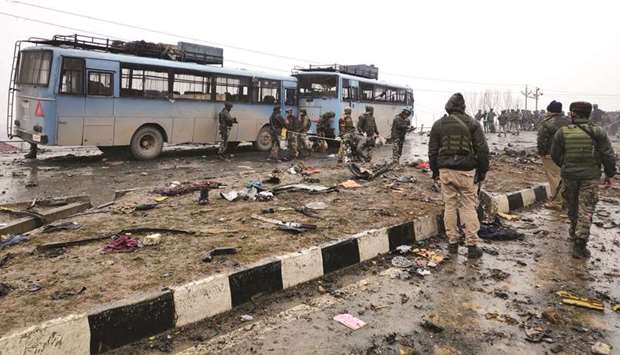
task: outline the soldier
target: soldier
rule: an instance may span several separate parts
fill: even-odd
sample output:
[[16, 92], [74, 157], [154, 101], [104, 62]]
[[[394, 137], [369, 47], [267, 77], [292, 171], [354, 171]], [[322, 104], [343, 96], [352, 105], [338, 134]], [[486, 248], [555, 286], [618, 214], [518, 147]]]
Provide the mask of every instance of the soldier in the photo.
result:
[[482, 111], [480, 108], [477, 113], [476, 113], [474, 117], [475, 117], [476, 121], [482, 125], [484, 124], [483, 120], [483, 116]]
[[376, 139], [379, 134], [375, 119], [373, 114], [375, 109], [371, 106], [366, 106], [366, 112], [358, 118], [357, 129], [361, 134], [365, 134], [366, 140], [365, 146], [368, 151], [369, 162], [372, 158], [372, 150], [376, 144]]
[[[317, 125], [317, 136], [322, 137], [326, 137], [333, 138], [332, 120], [335, 116], [335, 113], [330, 111], [325, 113], [321, 115], [319, 121]], [[322, 139], [318, 141], [318, 151], [322, 152], [326, 152], [328, 148], [327, 140]]]
[[232, 117], [230, 113], [232, 109], [233, 105], [227, 102], [222, 110], [219, 114], [219, 131], [221, 139], [218, 151], [218, 157], [221, 159], [225, 159], [225, 154], [227, 151], [228, 146], [228, 142], [230, 131], [233, 125], [237, 123], [236, 118]]
[[339, 123], [339, 133], [341, 138], [340, 145], [338, 153], [338, 162], [341, 163], [343, 162], [347, 150], [348, 150], [351, 143], [351, 135], [355, 133], [355, 126], [351, 115], [352, 111], [350, 107], [344, 108], [344, 115], [340, 118]]
[[602, 110], [598, 108], [598, 104], [594, 104], [590, 119], [591, 119], [591, 122], [597, 125], [602, 126], [605, 122], [604, 123], [604, 118], [605, 112]]
[[287, 129], [287, 136], [288, 148], [290, 152], [290, 158], [297, 159], [299, 155], [298, 145], [299, 133], [301, 133], [301, 121], [298, 117], [293, 114], [293, 108], [286, 109], [287, 115], [285, 122], [285, 126]]
[[24, 157], [24, 158], [29, 159], [36, 159], [37, 157], [38, 148], [36, 143], [30, 143], [30, 148], [29, 153], [27, 153]]
[[280, 112], [281, 108], [279, 105], [275, 106], [271, 115], [269, 119], [270, 131], [272, 141], [272, 145], [270, 155], [268, 159], [271, 160], [279, 161], [280, 137], [282, 129], [284, 126], [284, 120]]
[[500, 127], [500, 131], [498, 135], [499, 137], [503, 133], [505, 137], [506, 135], [506, 127], [508, 119], [508, 115], [507, 110], [502, 110], [498, 118], [499, 123]]
[[611, 187], [611, 179], [616, 173], [616, 167], [615, 154], [607, 135], [601, 127], [592, 124], [589, 119], [593, 106], [587, 102], [573, 102], [570, 106], [570, 112], [571, 124], [559, 129], [554, 136], [551, 148], [551, 154], [554, 162], [561, 167], [561, 174], [562, 180], [565, 185], [564, 194], [568, 210], [568, 215], [571, 222], [570, 236], [574, 243], [573, 248], [573, 256], [577, 258], [588, 258], [590, 253], [587, 247], [592, 219], [598, 199], [598, 186], [601, 175], [601, 164], [606, 176], [604, 185]]
[[307, 143], [308, 137], [308, 133], [311, 127], [311, 121], [305, 109], [300, 109], [300, 125], [301, 127], [300, 134], [297, 141], [299, 151], [301, 155], [305, 156], [310, 153], [310, 148]]
[[495, 120], [496, 114], [493, 110], [493, 108], [490, 108], [489, 112], [487, 113], [486, 120], [488, 127], [488, 132], [492, 133], [496, 133], [495, 124]]
[[454, 254], [458, 253], [459, 233], [457, 223], [457, 211], [460, 211], [460, 221], [465, 225], [464, 229], [469, 258], [478, 258], [482, 257], [482, 251], [477, 245], [479, 240], [477, 235], [480, 225], [476, 210], [477, 204], [477, 193], [476, 184], [484, 181], [489, 167], [488, 148], [483, 130], [479, 123], [465, 113], [465, 102], [462, 94], [456, 93], [446, 102], [445, 109], [448, 114], [435, 122], [431, 130], [429, 144], [429, 157], [430, 167], [433, 173], [433, 179], [441, 181], [444, 204], [444, 221], [447, 235], [449, 242], [448, 249], [450, 253]]
[[411, 111], [405, 107], [402, 112], [395, 116], [392, 125], [391, 136], [393, 147], [392, 145], [393, 151], [392, 160], [393, 164], [399, 164], [400, 157], [401, 157], [406, 135], [411, 129], [411, 122], [409, 118], [411, 115]]
[[542, 161], [544, 170], [551, 188], [552, 200], [546, 206], [553, 209], [561, 209], [561, 204], [558, 190], [561, 186], [560, 167], [554, 163], [550, 156], [552, 140], [557, 130], [569, 124], [568, 120], [561, 114], [562, 110], [562, 103], [554, 100], [547, 106], [547, 113], [538, 131], [537, 142], [538, 153]]
[[482, 113], [482, 122], [483, 128], [485, 133], [489, 133], [490, 132], [490, 128], [488, 124], [487, 117], [488, 114], [486, 110]]

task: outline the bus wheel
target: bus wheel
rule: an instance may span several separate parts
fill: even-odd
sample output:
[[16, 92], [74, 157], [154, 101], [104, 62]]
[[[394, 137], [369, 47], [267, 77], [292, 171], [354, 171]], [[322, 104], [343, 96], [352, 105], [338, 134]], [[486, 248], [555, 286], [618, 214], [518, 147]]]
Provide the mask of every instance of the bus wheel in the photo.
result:
[[160, 131], [156, 127], [150, 126], [143, 126], [133, 136], [131, 142], [131, 152], [134, 157], [139, 160], [148, 160], [156, 158], [161, 153], [163, 146], [163, 137]]
[[260, 129], [255, 142], [253, 142], [253, 145], [255, 149], [265, 152], [270, 150], [272, 145], [272, 140], [271, 136], [270, 127], [269, 126], [265, 126]]

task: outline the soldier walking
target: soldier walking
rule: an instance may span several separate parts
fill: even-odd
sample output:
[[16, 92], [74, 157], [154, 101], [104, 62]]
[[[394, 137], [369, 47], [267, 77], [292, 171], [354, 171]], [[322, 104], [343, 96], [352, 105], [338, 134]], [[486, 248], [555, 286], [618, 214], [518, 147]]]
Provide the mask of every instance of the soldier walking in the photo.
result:
[[287, 129], [287, 137], [288, 147], [290, 154], [290, 159], [297, 159], [299, 155], [298, 142], [299, 137], [299, 133], [301, 133], [301, 122], [299, 118], [293, 114], [293, 109], [289, 108], [287, 111], [287, 116], [285, 120], [285, 126]]
[[560, 167], [556, 165], [550, 155], [552, 141], [555, 134], [560, 128], [569, 125], [568, 119], [562, 115], [562, 103], [554, 100], [547, 107], [547, 112], [541, 125], [538, 131], [537, 140], [537, 145], [538, 153], [541, 158], [546, 176], [551, 188], [552, 200], [547, 203], [546, 207], [554, 209], [561, 209], [561, 197], [558, 189], [561, 189], [561, 176]]
[[577, 258], [590, 258], [590, 252], [587, 248], [593, 216], [598, 199], [598, 186], [601, 176], [601, 164], [605, 173], [605, 186], [611, 186], [611, 179], [616, 173], [615, 153], [607, 135], [602, 128], [593, 124], [589, 119], [593, 106], [587, 102], [573, 102], [570, 106], [570, 114], [571, 124], [561, 128], [554, 134], [551, 150], [553, 160], [561, 169], [562, 180], [565, 185], [564, 195], [568, 209], [568, 214], [571, 224], [569, 233], [573, 243], [573, 256]]
[[221, 141], [218, 150], [218, 156], [221, 160], [226, 158], [225, 154], [227, 153], [229, 136], [232, 126], [237, 123], [236, 118], [232, 117], [230, 113], [232, 109], [233, 105], [227, 102], [222, 110], [219, 114], [219, 130]]
[[465, 102], [461, 93], [455, 93], [446, 103], [445, 108], [448, 114], [435, 122], [431, 130], [429, 144], [429, 157], [430, 167], [433, 173], [433, 179], [441, 181], [444, 205], [444, 222], [449, 243], [447, 248], [452, 255], [458, 253], [459, 233], [457, 223], [457, 211], [460, 215], [460, 220], [464, 225], [465, 238], [468, 249], [468, 258], [474, 259], [482, 257], [482, 251], [477, 245], [479, 241], [478, 234], [480, 224], [476, 210], [478, 199], [476, 185], [484, 180], [489, 167], [488, 148], [484, 133], [481, 124], [465, 113]]
[[339, 133], [341, 138], [340, 145], [338, 152], [338, 162], [341, 163], [343, 162], [347, 151], [351, 143], [351, 135], [355, 133], [355, 126], [351, 115], [352, 111], [350, 107], [344, 108], [344, 115], [340, 118], [339, 123]]
[[372, 150], [376, 144], [376, 139], [379, 134], [378, 128], [375, 120], [374, 113], [374, 108], [371, 106], [366, 106], [365, 110], [366, 112], [358, 118], [357, 129], [360, 133], [366, 135], [366, 140], [365, 147], [367, 150], [368, 158], [369, 162], [372, 158]]
[[305, 156], [309, 155], [310, 149], [308, 143], [308, 133], [311, 127], [311, 121], [305, 109], [300, 109], [300, 133], [297, 137], [297, 142], [298, 148], [300, 155]]
[[411, 129], [411, 122], [409, 118], [411, 115], [411, 111], [405, 107], [402, 112], [395, 116], [392, 124], [391, 137], [393, 146], [392, 147], [392, 163], [398, 165], [401, 157], [406, 135]]
[[279, 161], [280, 139], [281, 132], [284, 125], [284, 120], [280, 112], [281, 108], [278, 104], [277, 106], [274, 106], [273, 111], [269, 119], [270, 132], [272, 143], [271, 151], [268, 160], [272, 160]]
[[487, 133], [496, 133], [495, 122], [496, 113], [494, 112], [493, 108], [490, 108], [489, 112], [487, 113], [486, 120], [488, 127]]

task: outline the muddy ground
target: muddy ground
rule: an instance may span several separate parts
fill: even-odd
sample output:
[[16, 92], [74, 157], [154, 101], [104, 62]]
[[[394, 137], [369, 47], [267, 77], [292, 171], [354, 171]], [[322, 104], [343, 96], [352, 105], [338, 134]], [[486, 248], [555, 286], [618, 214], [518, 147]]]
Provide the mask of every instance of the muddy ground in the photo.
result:
[[[10, 153], [1, 159], [0, 187], [5, 192], [2, 202], [87, 193], [96, 205], [111, 201], [116, 190], [138, 188], [142, 190], [128, 194], [102, 213], [71, 218], [84, 226], [76, 231], [51, 233], [32, 232], [30, 242], [0, 251], [0, 258], [10, 254], [10, 259], [2, 268], [2, 281], [12, 287], [11, 293], [0, 299], [0, 305], [6, 312], [0, 328], [0, 334], [67, 313], [87, 311], [94, 305], [114, 301], [130, 295], [179, 284], [214, 273], [229, 270], [270, 255], [278, 255], [366, 229], [394, 224], [440, 209], [440, 194], [430, 192], [431, 181], [420, 169], [407, 167], [355, 189], [320, 195], [290, 193], [279, 195], [275, 202], [227, 202], [212, 192], [212, 205], [197, 207], [195, 194], [169, 198], [152, 211], [130, 212], [137, 203], [153, 202], [152, 186], [162, 186], [171, 182], [210, 178], [228, 185], [224, 191], [242, 188], [247, 181], [265, 178], [274, 168], [284, 171], [290, 167], [290, 163], [272, 164], [264, 162], [264, 155], [242, 147], [231, 162], [222, 162], [215, 159], [211, 148], [169, 150], [161, 159], [151, 162], [140, 162], [105, 158], [93, 150], [60, 148], [46, 152], [38, 162], [27, 162]], [[43, 255], [32, 252], [36, 245], [56, 241], [64, 241], [115, 233], [124, 228], [137, 226], [185, 229], [197, 232], [194, 236], [164, 234], [161, 245], [143, 248], [128, 254], [101, 254], [105, 241], [67, 248], [62, 255]], [[543, 180], [541, 167], [520, 157], [498, 155], [493, 161], [486, 188], [495, 192], [514, 191]], [[296, 236], [276, 229], [271, 225], [251, 219], [250, 215], [269, 207], [297, 207], [312, 201], [327, 202], [328, 209], [320, 212], [323, 218], [313, 219], [294, 212], [280, 212], [264, 216], [286, 220], [317, 224], [319, 229]], [[321, 185], [334, 185], [350, 178], [351, 174], [328, 156], [318, 156], [306, 161], [306, 165], [320, 167], [321, 173], [310, 177], [320, 179]], [[426, 159], [427, 136], [411, 135], [407, 142], [404, 161]], [[216, 246], [236, 246], [242, 248], [239, 254], [216, 259], [212, 264], [200, 261], [206, 251]], [[533, 147], [532, 134], [512, 138], [509, 149], [521, 150]], [[489, 137], [489, 143], [493, 151], [501, 153], [506, 147], [504, 138]], [[417, 179], [416, 183], [394, 184], [394, 178], [409, 174]], [[375, 160], [382, 160], [390, 154], [389, 146], [378, 150]], [[297, 182], [301, 177], [283, 173], [284, 182]]]

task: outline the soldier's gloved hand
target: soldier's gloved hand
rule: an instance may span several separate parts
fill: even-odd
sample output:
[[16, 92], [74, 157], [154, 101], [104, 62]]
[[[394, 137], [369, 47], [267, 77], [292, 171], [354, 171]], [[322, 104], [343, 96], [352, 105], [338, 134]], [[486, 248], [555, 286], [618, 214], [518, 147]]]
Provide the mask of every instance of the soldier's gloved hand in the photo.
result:
[[477, 172], [474, 179], [474, 184], [477, 184], [484, 181], [486, 177], [486, 173], [478, 172]]

